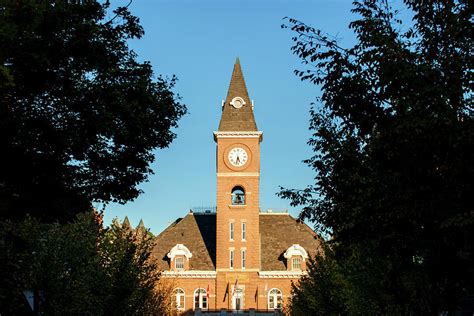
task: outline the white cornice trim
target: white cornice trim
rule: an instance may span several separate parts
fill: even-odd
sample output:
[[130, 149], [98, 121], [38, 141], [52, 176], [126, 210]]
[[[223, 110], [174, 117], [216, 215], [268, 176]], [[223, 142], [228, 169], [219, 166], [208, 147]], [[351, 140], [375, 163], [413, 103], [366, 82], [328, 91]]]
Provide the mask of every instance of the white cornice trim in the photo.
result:
[[259, 177], [260, 175], [260, 173], [256, 172], [226, 172], [224, 173], [217, 173], [217, 177]]
[[197, 270], [193, 270], [191, 271], [163, 271], [161, 275], [162, 277], [167, 278], [216, 278], [217, 272], [215, 271]]
[[259, 138], [260, 143], [261, 142], [263, 138], [263, 132], [261, 131], [215, 131], [213, 132], [214, 136], [214, 138], [215, 142], [218, 138]]
[[232, 269], [228, 268], [221, 268], [216, 270], [216, 271], [221, 272], [259, 272], [259, 269], [251, 268], [240, 269], [236, 268]]
[[259, 277], [260, 278], [299, 278], [302, 276], [307, 274], [307, 272], [305, 271], [260, 271], [259, 273], [258, 271]]

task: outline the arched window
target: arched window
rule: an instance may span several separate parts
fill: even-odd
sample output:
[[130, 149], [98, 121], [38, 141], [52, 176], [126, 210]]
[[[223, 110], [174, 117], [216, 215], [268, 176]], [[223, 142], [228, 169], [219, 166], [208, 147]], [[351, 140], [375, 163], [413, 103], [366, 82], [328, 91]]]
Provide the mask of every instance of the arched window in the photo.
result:
[[200, 308], [201, 309], [206, 309], [208, 308], [207, 303], [207, 293], [205, 289], [201, 288], [197, 289], [196, 289], [194, 293], [194, 309]]
[[174, 292], [175, 300], [176, 304], [176, 308], [179, 310], [184, 310], [185, 308], [185, 293], [183, 289], [179, 288], [175, 289]]
[[282, 292], [278, 289], [274, 288], [270, 290], [268, 296], [268, 308], [271, 309], [281, 309], [282, 307]]
[[244, 205], [245, 203], [245, 193], [244, 189], [240, 186], [237, 186], [232, 189], [232, 205]]

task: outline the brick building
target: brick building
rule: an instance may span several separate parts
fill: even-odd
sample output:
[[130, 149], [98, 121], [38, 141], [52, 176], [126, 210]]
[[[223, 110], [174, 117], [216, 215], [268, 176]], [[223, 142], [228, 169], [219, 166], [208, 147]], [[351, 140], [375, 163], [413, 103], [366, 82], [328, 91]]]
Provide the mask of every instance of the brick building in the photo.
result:
[[249, 97], [238, 58], [235, 64], [227, 96], [222, 106], [222, 114], [218, 130], [213, 134], [217, 145], [216, 165], [217, 177], [217, 204], [216, 211], [190, 212], [182, 219], [178, 219], [157, 236], [154, 254], [163, 273], [162, 278], [170, 281], [175, 289], [173, 298], [179, 310], [184, 313], [197, 309], [206, 310], [250, 310], [272, 310], [281, 308], [291, 291], [291, 282], [297, 280], [304, 273], [308, 256], [314, 255], [320, 246], [320, 240], [308, 226], [296, 220], [285, 212], [261, 212], [259, 204], [260, 150], [263, 133], [258, 131], [253, 111], [253, 104]]

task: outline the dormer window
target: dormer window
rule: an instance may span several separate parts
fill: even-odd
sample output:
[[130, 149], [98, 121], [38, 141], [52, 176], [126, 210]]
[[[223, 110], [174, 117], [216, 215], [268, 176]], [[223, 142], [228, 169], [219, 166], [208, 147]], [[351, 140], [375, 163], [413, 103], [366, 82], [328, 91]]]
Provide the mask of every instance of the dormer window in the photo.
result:
[[177, 244], [168, 252], [167, 256], [170, 260], [170, 268], [178, 271], [187, 270], [189, 267], [189, 260], [192, 256], [192, 254], [187, 247], [182, 244]]
[[245, 205], [245, 193], [244, 189], [240, 186], [237, 186], [232, 189], [231, 199], [232, 205]]
[[179, 257], [175, 257], [175, 269], [178, 270], [184, 270], [185, 268], [184, 261], [184, 257], [180, 256]]
[[305, 261], [308, 257], [308, 255], [305, 249], [298, 244], [293, 244], [292, 246], [288, 248], [284, 254], [284, 256], [287, 260], [287, 269], [290, 271], [300, 271], [304, 270], [305, 266]]
[[296, 256], [291, 259], [291, 265], [292, 265], [291, 269], [294, 271], [296, 271], [301, 270], [302, 264], [301, 265], [302, 260], [300, 256]]

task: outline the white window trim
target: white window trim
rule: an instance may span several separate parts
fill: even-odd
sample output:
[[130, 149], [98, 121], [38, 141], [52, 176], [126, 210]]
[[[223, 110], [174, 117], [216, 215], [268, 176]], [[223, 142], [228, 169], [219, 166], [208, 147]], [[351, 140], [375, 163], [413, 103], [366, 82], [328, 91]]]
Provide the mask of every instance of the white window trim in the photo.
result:
[[[176, 308], [179, 310], [185, 310], [186, 306], [186, 298], [185, 291], [181, 288], [176, 288], [174, 291], [175, 296], [175, 300]], [[178, 290], [183, 291], [179, 294], [183, 294], [179, 296], [180, 298], [178, 303], [178, 297], [177, 292]], [[181, 309], [179, 306], [179, 302], [181, 302], [181, 298], [183, 301], [183, 306]]]
[[246, 241], [247, 233], [246, 227], [247, 229], [246, 221], [242, 221], [241, 226], [241, 237], [242, 241]]
[[230, 241], [234, 241], [235, 235], [235, 223], [232, 219], [229, 223], [229, 239]]
[[[182, 256], [179, 256], [175, 257], [174, 261], [175, 265], [175, 269], [177, 270], [181, 270], [179, 271], [185, 270], [185, 266], [184, 259]], [[179, 258], [180, 259], [182, 260], [182, 268], [178, 268], [177, 263]]]
[[[291, 267], [293, 271], [301, 271], [302, 269], [302, 265], [303, 259], [299, 256], [293, 256], [291, 259]], [[296, 260], [299, 260], [299, 268], [295, 267], [294, 261]]]
[[[278, 299], [278, 297], [280, 297], [283, 305], [283, 293], [280, 289], [276, 288], [273, 288], [268, 291], [268, 293], [267, 306], [269, 310], [274, 310], [279, 308], [274, 306], [272, 308], [270, 305], [270, 299], [273, 298], [274, 300], [274, 305], [277, 305]], [[271, 294], [272, 290], [273, 292], [275, 290], [279, 292], [276, 294]]]
[[235, 253], [234, 248], [229, 248], [229, 267], [230, 269], [234, 269], [235, 261]]
[[[199, 308], [203, 310], [207, 310], [209, 307], [209, 301], [207, 298], [207, 293], [206, 289], [202, 288], [198, 288], [194, 291], [193, 300], [193, 310], [195, 310], [196, 306], [196, 294], [198, 294], [198, 302]], [[204, 309], [203, 306], [202, 308], [204, 299], [202, 298], [206, 298], [206, 306]], [[201, 290], [203, 290], [203, 293], [197, 292]]]
[[246, 267], [247, 256], [246, 252], [246, 248], [241, 248], [241, 265], [242, 269], [245, 269]]

